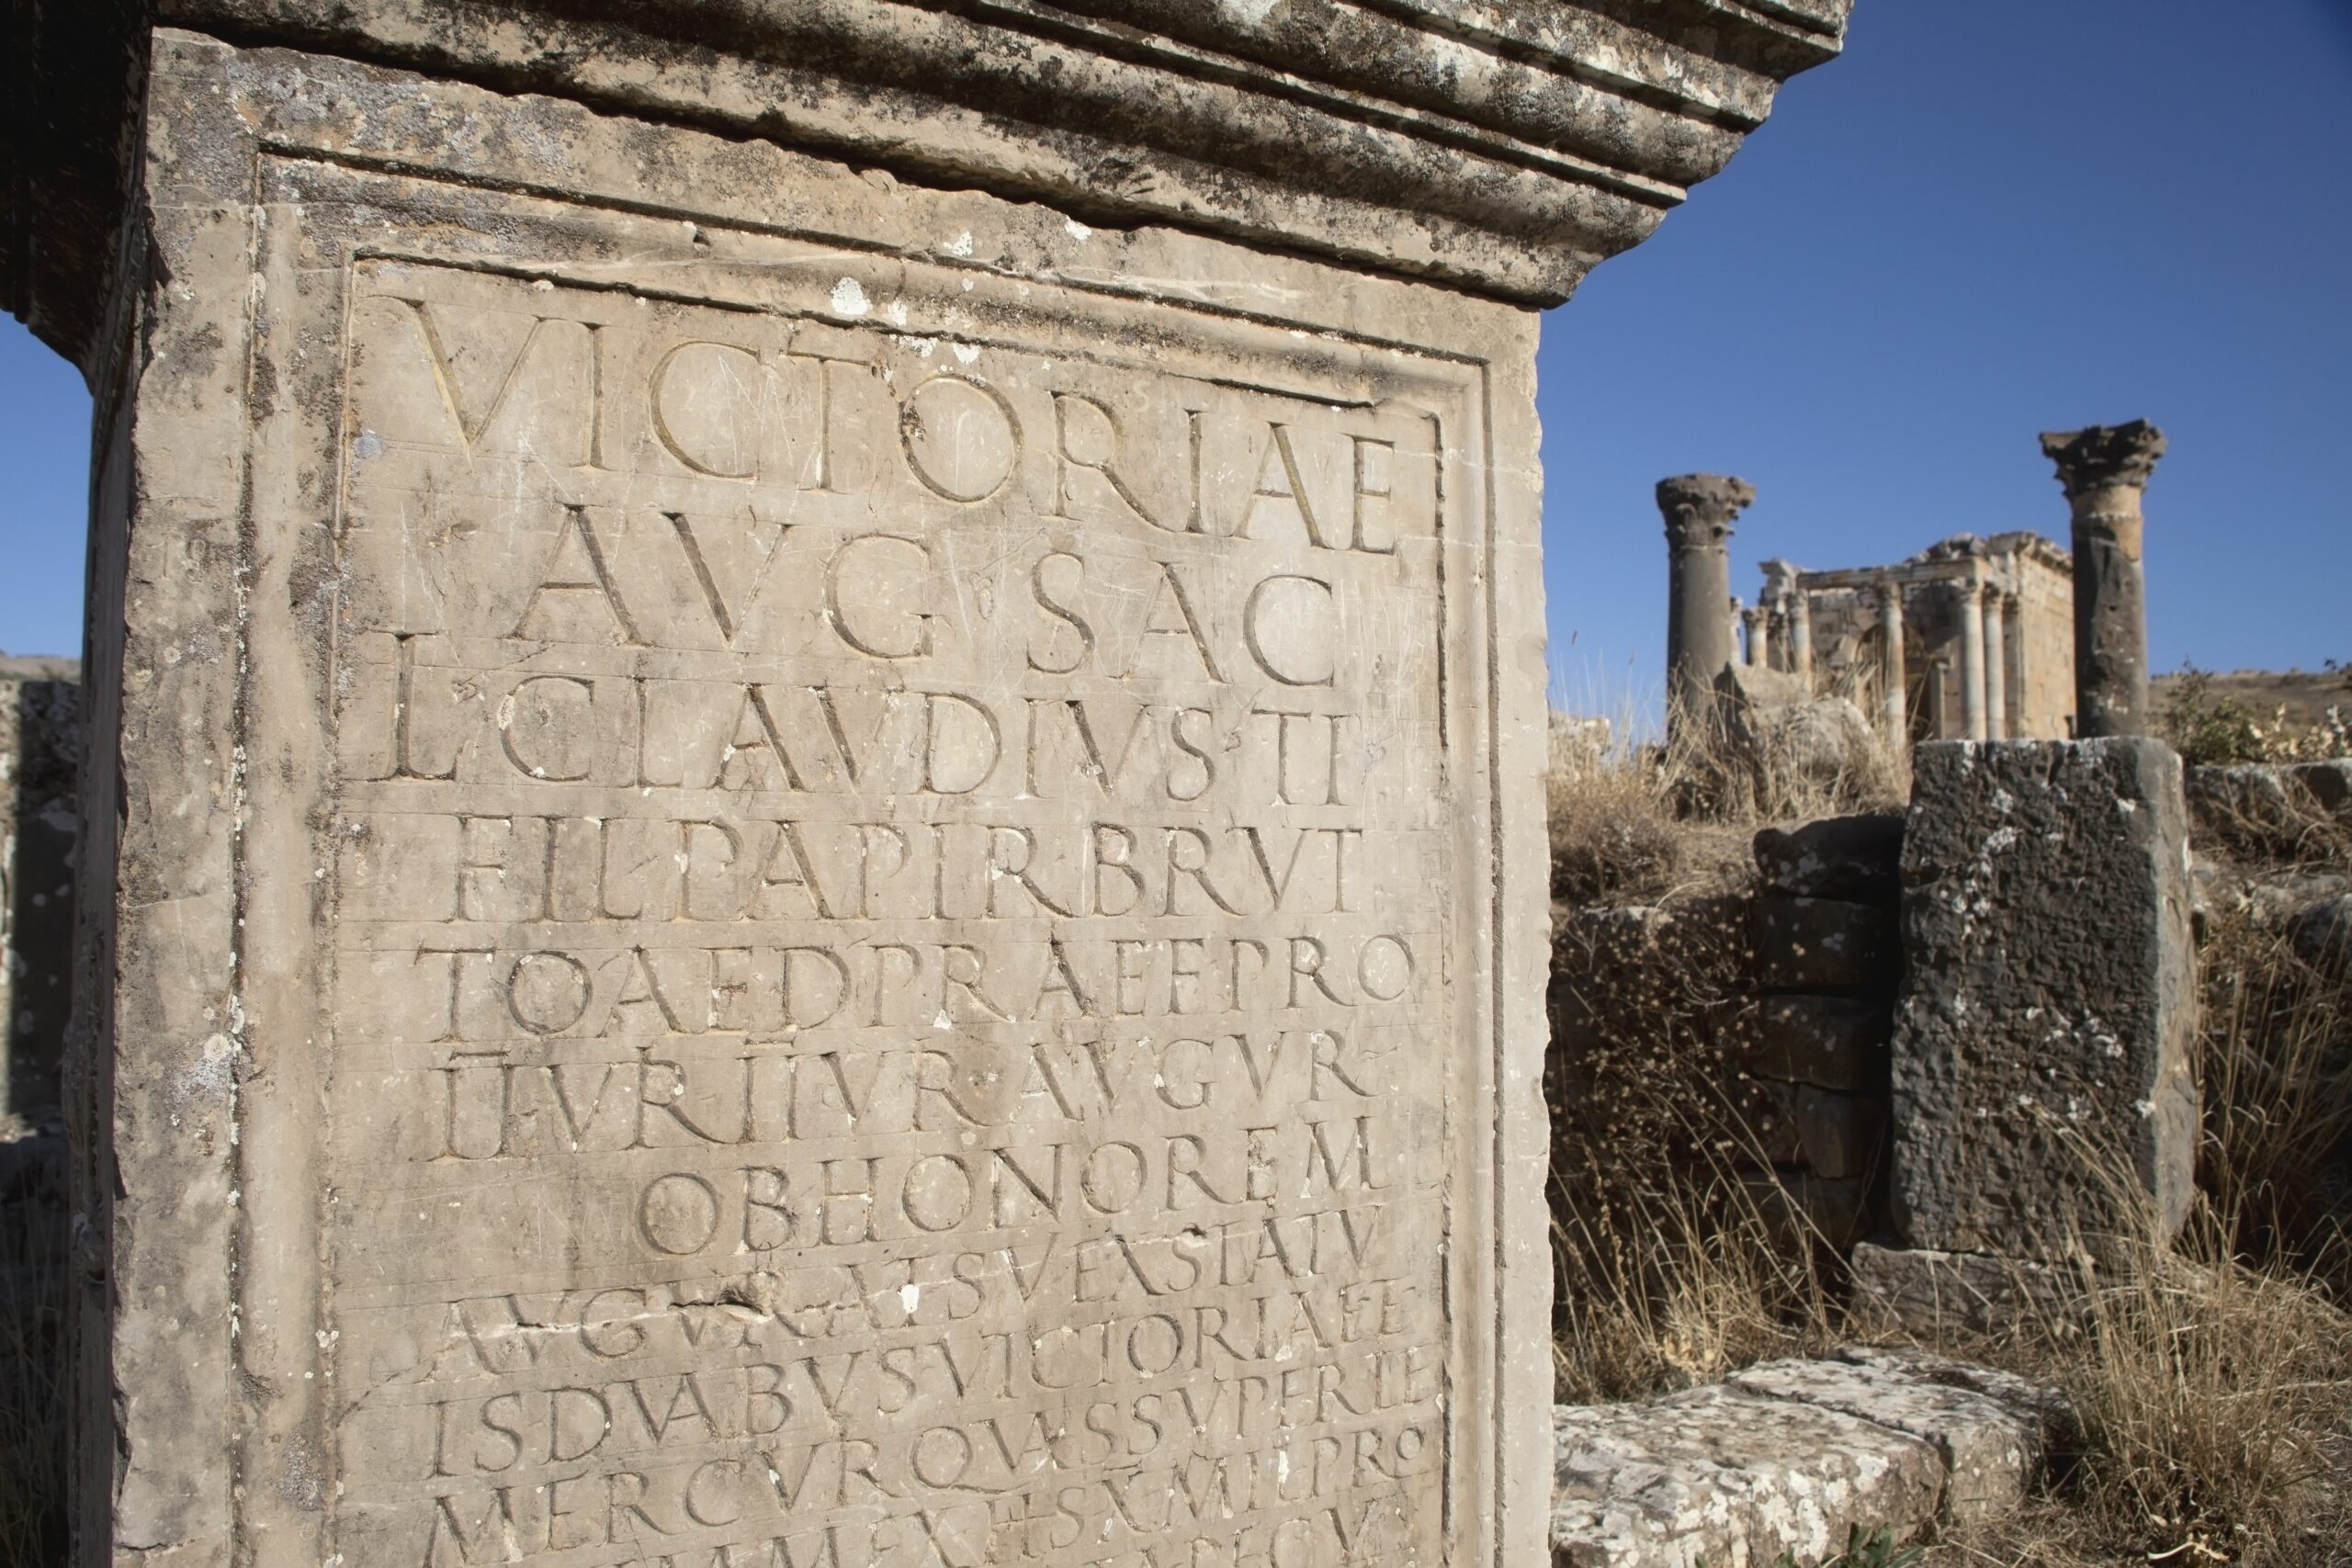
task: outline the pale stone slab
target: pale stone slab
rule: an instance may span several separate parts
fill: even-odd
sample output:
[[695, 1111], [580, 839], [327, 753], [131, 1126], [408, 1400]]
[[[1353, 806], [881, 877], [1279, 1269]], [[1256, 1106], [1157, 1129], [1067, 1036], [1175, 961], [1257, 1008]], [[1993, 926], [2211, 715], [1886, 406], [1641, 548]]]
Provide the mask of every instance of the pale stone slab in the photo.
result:
[[1852, 1360], [1806, 1360], [1769, 1363], [1735, 1375], [1729, 1382], [1740, 1390], [1834, 1409], [1932, 1443], [1943, 1461], [1946, 1473], [1941, 1503], [1942, 1517], [1959, 1522], [1973, 1522], [2004, 1515], [2020, 1505], [2045, 1459], [2043, 1414], [2034, 1404], [2005, 1401], [1954, 1381], [1936, 1382], [1929, 1363], [1875, 1357]]
[[1552, 1562], [1561, 1568], [1766, 1568], [1787, 1551], [1810, 1562], [1845, 1548], [1853, 1527], [1890, 1529], [1905, 1540], [1934, 1520], [1944, 1483], [1944, 1464], [1934, 1443], [1835, 1409], [1717, 1386], [1643, 1404], [1559, 1408], [1555, 1413], [1556, 1468], [1552, 1509]]
[[1895, 1139], [1894, 1193], [1898, 1227], [1913, 1247], [2064, 1260], [2082, 1244], [2102, 1248], [2120, 1230], [2168, 1236], [2182, 1222], [2191, 1194], [2199, 1104], [2189, 1062], [2197, 1007], [2181, 768], [2177, 755], [2152, 739], [2119, 738], [2082, 742], [1941, 743], [1919, 748], [1904, 853], [1905, 980], [1893, 1053]]
[[1932, 1524], [1982, 1521], [2013, 1512], [2075, 1431], [2073, 1414], [2056, 1393], [1996, 1370], [1900, 1349], [1850, 1348], [1828, 1359], [1791, 1359], [1761, 1364], [1714, 1386], [1644, 1404], [1555, 1409], [1555, 1481], [1551, 1546], [1558, 1568], [1689, 1568], [1771, 1564], [1787, 1553], [1809, 1563], [1845, 1548], [1856, 1528], [1909, 1540]]

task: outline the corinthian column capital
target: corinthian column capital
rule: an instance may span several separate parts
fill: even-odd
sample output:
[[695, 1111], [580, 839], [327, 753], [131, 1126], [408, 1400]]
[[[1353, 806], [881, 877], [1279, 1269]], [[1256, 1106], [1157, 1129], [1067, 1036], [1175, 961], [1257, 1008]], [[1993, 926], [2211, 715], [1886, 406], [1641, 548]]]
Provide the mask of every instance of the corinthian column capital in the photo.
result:
[[1754, 487], [1743, 479], [1726, 476], [1693, 474], [1663, 479], [1656, 487], [1657, 501], [1663, 516], [1669, 547], [1675, 549], [1726, 546], [1738, 514], [1757, 498]]
[[2040, 437], [2043, 451], [2056, 465], [2058, 478], [2070, 501], [2093, 492], [2121, 487], [2144, 488], [2167, 446], [2164, 433], [2145, 420], [2112, 427], [2094, 426], [2070, 432], [2045, 433]]

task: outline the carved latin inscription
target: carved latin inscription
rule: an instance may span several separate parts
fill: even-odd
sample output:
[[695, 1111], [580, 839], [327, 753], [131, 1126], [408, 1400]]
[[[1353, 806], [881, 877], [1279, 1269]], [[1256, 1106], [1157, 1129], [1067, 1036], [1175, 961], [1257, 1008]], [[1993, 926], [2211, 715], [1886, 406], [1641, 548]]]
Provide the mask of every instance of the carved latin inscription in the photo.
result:
[[430, 267], [366, 264], [354, 278], [339, 649], [334, 1063], [332, 1332], [345, 1562], [808, 1568], [1024, 1562], [1196, 1568], [1442, 1561], [1450, 1079], [1453, 829], [1442, 812], [1438, 421], [1420, 408], [1002, 344], [938, 339]]

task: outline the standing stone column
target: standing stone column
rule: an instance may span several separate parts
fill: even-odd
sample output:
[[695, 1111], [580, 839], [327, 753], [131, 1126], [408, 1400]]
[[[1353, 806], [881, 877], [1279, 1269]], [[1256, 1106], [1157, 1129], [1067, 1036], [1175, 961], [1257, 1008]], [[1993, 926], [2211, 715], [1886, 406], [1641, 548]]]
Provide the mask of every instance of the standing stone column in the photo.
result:
[[1899, 750], [1908, 744], [1907, 678], [1902, 583], [1891, 581], [1881, 584], [1880, 594], [1883, 639], [1882, 655], [1882, 715], [1888, 743]]
[[2028, 660], [2029, 641], [2024, 630], [2022, 598], [2014, 592], [2004, 598], [2004, 660], [2011, 698], [2009, 705], [2012, 736], [2025, 738], [2030, 708]]
[[1981, 586], [1973, 578], [1953, 585], [1962, 645], [1962, 699], [1963, 739], [1977, 740], [1987, 739], [1987, 678]]
[[1544, 618], [1534, 370], [1539, 316], [1724, 162], [1786, 73], [1835, 53], [1844, 0], [1759, 8], [1698, 0], [1462, 7], [1149, 5], [1150, 31], [1098, 5], [947, 6], [910, 0], [338, 0], [19, 1], [0, 10], [17, 102], [0, 120], [0, 295], [97, 389], [76, 1057], [68, 1073], [82, 1282], [71, 1308], [78, 1568], [681, 1563], [1419, 1562], [1509, 1568], [1543, 1562], [1549, 1485]]
[[2167, 444], [2161, 431], [2143, 420], [2119, 426], [2043, 434], [2043, 453], [2053, 460], [2072, 510], [2076, 695], [2075, 734], [2083, 738], [2148, 733], [2154, 721], [2149, 703], [2143, 548], [2144, 489]]
[[1982, 635], [1985, 662], [1984, 687], [1987, 739], [1998, 740], [2009, 739], [2007, 688], [2007, 632], [2004, 592], [1996, 584], [1984, 584], [1981, 594]]
[[1753, 669], [1770, 669], [1772, 652], [1770, 611], [1769, 605], [1758, 604], [1744, 611], [1746, 629], [1746, 664]]
[[1814, 665], [1809, 596], [1801, 586], [1791, 593], [1788, 626], [1791, 666], [1804, 690], [1809, 694], [1814, 690]]
[[1735, 477], [1693, 474], [1662, 479], [1655, 489], [1669, 549], [1667, 699], [1669, 731], [1714, 712], [1716, 677], [1737, 658], [1734, 630], [1739, 614], [1731, 594], [1728, 543], [1736, 516], [1756, 499], [1753, 487]]

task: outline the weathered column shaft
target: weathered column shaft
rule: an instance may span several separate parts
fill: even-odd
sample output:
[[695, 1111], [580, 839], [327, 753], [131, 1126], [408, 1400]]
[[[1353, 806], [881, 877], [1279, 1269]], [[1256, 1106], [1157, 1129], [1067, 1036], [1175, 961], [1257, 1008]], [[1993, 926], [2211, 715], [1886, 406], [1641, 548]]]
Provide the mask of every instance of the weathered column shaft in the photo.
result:
[[1959, 620], [1962, 641], [1962, 726], [1965, 739], [1980, 740], [1987, 738], [1987, 703], [1984, 631], [1980, 588], [1972, 581], [1959, 587]]
[[1789, 618], [1790, 665], [1804, 690], [1809, 693], [1813, 692], [1814, 673], [1812, 631], [1808, 594], [1800, 589], [1791, 595]]
[[1888, 742], [1899, 750], [1908, 742], [1907, 680], [1902, 586], [1892, 582], [1882, 585], [1881, 599], [1883, 642], [1882, 654], [1882, 716]]
[[1984, 595], [1982, 608], [1985, 673], [1985, 707], [1987, 738], [1997, 740], [2009, 739], [2009, 714], [2006, 619], [2002, 592], [1996, 588], [1988, 588]]
[[1669, 729], [1694, 716], [1713, 711], [1715, 679], [1736, 658], [1728, 544], [1737, 514], [1754, 501], [1754, 489], [1736, 477], [1689, 475], [1662, 479], [1656, 489], [1669, 549], [1669, 593], [1668, 639], [1668, 695]]
[[2144, 487], [2167, 445], [2162, 433], [2143, 420], [2123, 425], [2046, 434], [2041, 438], [2045, 455], [2052, 459], [2071, 506], [2076, 690], [2075, 733], [2080, 738], [2145, 734], [2153, 725], [2149, 700], [2143, 546]]
[[1746, 638], [1746, 662], [1752, 669], [1770, 669], [1772, 649], [1770, 612], [1768, 606], [1758, 604], [1745, 611]]

